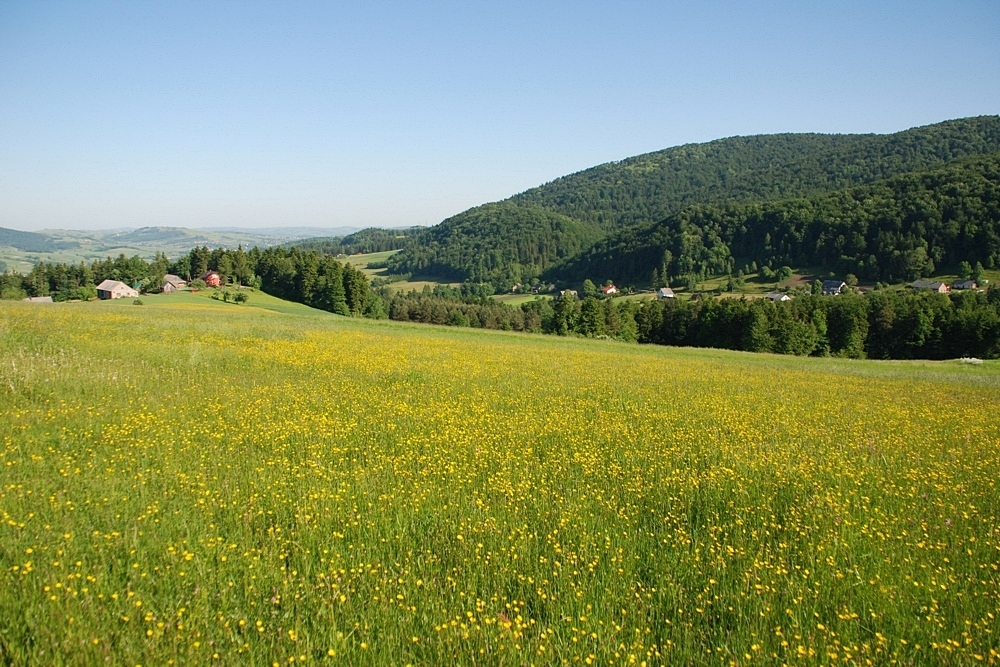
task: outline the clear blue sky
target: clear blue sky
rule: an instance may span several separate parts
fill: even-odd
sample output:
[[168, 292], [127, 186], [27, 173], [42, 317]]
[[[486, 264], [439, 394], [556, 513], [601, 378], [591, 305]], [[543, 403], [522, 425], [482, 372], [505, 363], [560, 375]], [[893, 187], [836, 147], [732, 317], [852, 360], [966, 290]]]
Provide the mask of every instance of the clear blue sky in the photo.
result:
[[0, 226], [22, 229], [142, 226], [345, 226], [431, 224], [474, 205], [493, 201], [586, 167], [680, 144], [736, 135], [778, 132], [890, 132], [958, 117], [1000, 113], [1000, 1], [779, 2], [314, 2], [60, 2], [0, 0]]

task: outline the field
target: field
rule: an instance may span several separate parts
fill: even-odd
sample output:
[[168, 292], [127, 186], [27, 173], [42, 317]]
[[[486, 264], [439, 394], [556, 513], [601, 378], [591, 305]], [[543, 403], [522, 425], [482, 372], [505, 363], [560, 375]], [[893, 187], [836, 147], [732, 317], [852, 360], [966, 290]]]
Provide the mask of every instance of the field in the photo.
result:
[[281, 309], [255, 293], [246, 307], [181, 293], [132, 303], [0, 304], [0, 664], [279, 664], [508, 665], [577, 664], [995, 664], [1000, 661], [1000, 364], [849, 361], [645, 347], [608, 342], [351, 320], [302, 308]]

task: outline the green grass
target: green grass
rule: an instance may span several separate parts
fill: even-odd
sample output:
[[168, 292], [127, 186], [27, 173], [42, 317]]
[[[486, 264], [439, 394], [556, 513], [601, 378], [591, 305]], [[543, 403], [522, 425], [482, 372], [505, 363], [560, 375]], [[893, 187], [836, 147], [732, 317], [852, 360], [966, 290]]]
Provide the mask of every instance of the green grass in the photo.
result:
[[194, 292], [185, 290], [169, 294], [142, 295], [141, 299], [146, 306], [158, 306], [169, 305], [173, 307], [183, 307], [187, 306], [202, 307], [242, 308], [261, 309], [281, 313], [320, 316], [332, 316], [331, 314], [305, 305], [276, 298], [258, 290], [246, 290], [249, 300], [243, 304], [229, 303], [213, 299], [212, 295], [221, 290], [215, 290], [211, 288], [207, 288]]
[[0, 302], [0, 662], [7, 664], [490, 664], [968, 664], [997, 662], [1000, 606], [1000, 363], [850, 361], [662, 347], [344, 318], [253, 293], [247, 306], [224, 304], [202, 292], [128, 300], [47, 305]]
[[547, 294], [505, 294], [493, 296], [493, 299], [511, 306], [519, 306], [522, 304], [531, 302], [537, 299], [551, 300], [553, 297]]

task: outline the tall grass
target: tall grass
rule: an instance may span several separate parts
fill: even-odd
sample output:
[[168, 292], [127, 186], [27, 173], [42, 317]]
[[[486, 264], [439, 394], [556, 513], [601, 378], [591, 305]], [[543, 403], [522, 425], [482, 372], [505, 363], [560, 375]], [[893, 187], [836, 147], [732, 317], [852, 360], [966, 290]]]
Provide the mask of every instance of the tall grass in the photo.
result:
[[423, 664], [772, 664], [777, 663], [996, 664], [1000, 607], [1000, 436], [998, 366], [796, 359], [447, 329], [278, 312], [177, 297], [137, 307], [123, 304], [0, 304], [0, 662], [16, 664]]

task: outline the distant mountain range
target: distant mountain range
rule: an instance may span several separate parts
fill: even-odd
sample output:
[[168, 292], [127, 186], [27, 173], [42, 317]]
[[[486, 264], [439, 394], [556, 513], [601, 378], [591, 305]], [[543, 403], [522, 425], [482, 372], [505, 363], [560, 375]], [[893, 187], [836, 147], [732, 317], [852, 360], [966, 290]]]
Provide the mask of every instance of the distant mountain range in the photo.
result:
[[245, 228], [229, 226], [231, 227], [205, 227], [206, 231], [220, 232], [238, 234], [251, 234], [292, 238], [341, 237], [358, 231], [362, 228], [346, 226], [329, 228], [301, 226], [279, 227]]
[[152, 259], [159, 251], [174, 259], [198, 246], [234, 248], [241, 245], [246, 248], [255, 246], [264, 247], [279, 245], [321, 233], [336, 235], [358, 231], [352, 227], [331, 228], [299, 227], [258, 229], [231, 227], [216, 230], [156, 226], [131, 229], [97, 230], [68, 230], [50, 229], [37, 232], [28, 232], [0, 227], [0, 267], [26, 272], [39, 262], [60, 262], [69, 263], [88, 262], [122, 254]]

